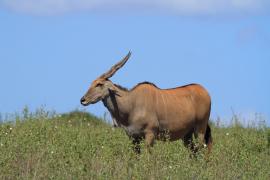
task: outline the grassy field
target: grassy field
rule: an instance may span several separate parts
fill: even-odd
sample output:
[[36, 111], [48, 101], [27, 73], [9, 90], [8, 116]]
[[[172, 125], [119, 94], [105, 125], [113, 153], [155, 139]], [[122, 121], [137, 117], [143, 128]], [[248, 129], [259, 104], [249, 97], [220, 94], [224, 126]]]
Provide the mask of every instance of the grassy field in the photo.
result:
[[133, 153], [131, 143], [125, 133], [120, 129], [115, 129], [105, 122], [87, 113], [75, 111], [67, 114], [63, 114], [49, 113], [43, 110], [39, 110], [34, 113], [30, 113], [25, 109], [22, 115], [13, 117], [14, 121], [0, 124], [0, 179], [270, 179], [270, 129], [262, 125], [254, 127], [244, 128], [238, 123], [229, 127], [219, 127], [212, 125], [212, 130], [214, 142], [213, 151], [207, 162], [202, 152], [195, 158], [190, 158], [189, 152], [183, 145], [181, 141], [173, 142], [156, 142], [151, 154], [147, 153], [144, 147], [141, 155], [137, 156]]

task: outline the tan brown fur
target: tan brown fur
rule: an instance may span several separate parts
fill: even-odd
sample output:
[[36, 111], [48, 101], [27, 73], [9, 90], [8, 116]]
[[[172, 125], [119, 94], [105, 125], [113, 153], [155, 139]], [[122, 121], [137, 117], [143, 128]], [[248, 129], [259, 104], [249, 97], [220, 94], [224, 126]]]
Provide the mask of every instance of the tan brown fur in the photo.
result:
[[[212, 143], [211, 130], [208, 124], [211, 107], [211, 100], [207, 91], [200, 85], [196, 84], [192, 84], [170, 89], [161, 89], [152, 83], [146, 82], [140, 83], [130, 90], [128, 90], [118, 85], [113, 84], [110, 80], [103, 77], [110, 77], [126, 62], [128, 58], [125, 58], [117, 64], [117, 68], [111, 68], [109, 72], [109, 76], [105, 72], [101, 77], [94, 81], [88, 91], [81, 100], [81, 102], [84, 106], [101, 100], [107, 108], [112, 116], [117, 126], [124, 128], [129, 137], [131, 137], [135, 146], [135, 150], [139, 153], [139, 143], [141, 139], [145, 139], [147, 147], [151, 147], [154, 143], [155, 139], [163, 140], [167, 138], [172, 141], [182, 139], [185, 145], [195, 151], [197, 150], [192, 140], [192, 134], [199, 140], [201, 146], [203, 146], [206, 142], [210, 153]], [[130, 57], [129, 53], [126, 57]]]

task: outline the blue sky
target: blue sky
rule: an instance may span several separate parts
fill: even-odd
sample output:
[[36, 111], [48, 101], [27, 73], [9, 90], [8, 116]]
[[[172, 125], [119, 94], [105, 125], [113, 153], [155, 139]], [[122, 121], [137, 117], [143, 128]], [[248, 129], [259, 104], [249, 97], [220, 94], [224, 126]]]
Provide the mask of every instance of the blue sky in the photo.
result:
[[208, 89], [212, 98], [212, 117], [230, 118], [232, 114], [232, 109], [248, 121], [253, 118], [255, 113], [260, 113], [266, 119], [269, 125], [270, 108], [270, 3], [264, 0], [254, 1], [233, 0], [227, 1], [222, 0], [214, 1], [208, 0], [203, 4], [198, 0], [186, 1], [156, 1], [152, 0], [148, 2], [131, 0], [126, 2], [105, 0], [99, 1], [77, 0], [54, 0], [35, 1], [31, 0], [21, 1], [16, 0], [12, 1], [0, 0], [0, 81], [1, 85], [0, 102], [0, 110], [1, 114], [19, 112], [26, 104], [33, 110], [43, 105], [58, 112], [66, 112], [76, 108], [85, 109], [101, 117], [106, 110], [101, 103], [85, 108], [80, 105], [79, 100], [86, 91], [92, 81], [108, 69], [125, 55], [130, 49], [133, 53], [128, 63], [112, 78], [114, 82], [130, 88], [142, 81], [150, 81], [162, 88], [168, 88], [191, 83], [200, 83]]

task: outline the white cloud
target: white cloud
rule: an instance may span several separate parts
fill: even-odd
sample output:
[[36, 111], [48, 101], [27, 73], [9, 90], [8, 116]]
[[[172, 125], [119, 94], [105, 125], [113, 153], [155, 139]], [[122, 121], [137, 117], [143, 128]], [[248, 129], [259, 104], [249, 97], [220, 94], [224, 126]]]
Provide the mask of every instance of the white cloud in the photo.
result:
[[196, 15], [229, 14], [254, 14], [267, 13], [267, 11], [270, 11], [270, 0], [0, 0], [0, 8], [5, 9], [14, 10], [12, 11], [27, 13], [41, 15], [50, 15], [81, 11], [104, 11], [108, 10], [116, 12], [124, 10], [126, 12], [134, 12], [149, 11], [153, 12], [158, 11], [183, 15]]

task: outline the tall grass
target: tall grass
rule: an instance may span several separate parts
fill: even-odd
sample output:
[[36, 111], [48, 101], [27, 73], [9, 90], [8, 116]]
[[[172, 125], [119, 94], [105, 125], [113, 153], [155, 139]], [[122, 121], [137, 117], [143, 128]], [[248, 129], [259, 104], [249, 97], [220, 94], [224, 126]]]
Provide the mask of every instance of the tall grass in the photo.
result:
[[115, 129], [105, 122], [88, 113], [76, 111], [61, 115], [54, 112], [48, 112], [41, 109], [33, 113], [26, 108], [21, 115], [14, 116], [15, 121], [2, 123], [0, 126], [0, 179], [270, 179], [270, 129], [264, 126], [260, 126], [244, 128], [239, 122], [235, 125], [227, 127], [219, 127], [212, 124], [212, 129], [214, 142], [213, 151], [207, 160], [203, 152], [198, 154], [196, 158], [190, 158], [190, 153], [183, 145], [181, 141], [173, 142], [156, 142], [151, 154], [147, 153], [143, 146], [142, 154], [138, 157], [132, 150], [132, 146], [130, 141], [122, 129]]

